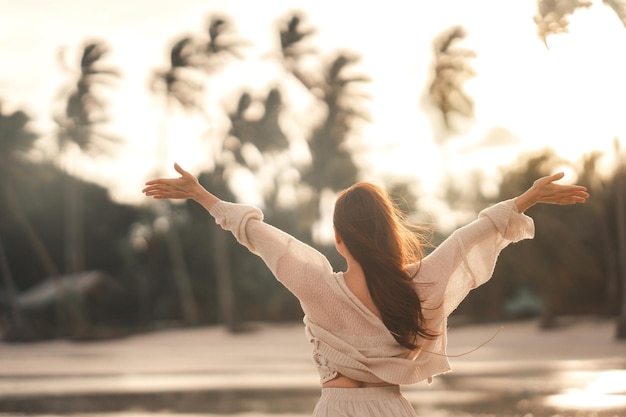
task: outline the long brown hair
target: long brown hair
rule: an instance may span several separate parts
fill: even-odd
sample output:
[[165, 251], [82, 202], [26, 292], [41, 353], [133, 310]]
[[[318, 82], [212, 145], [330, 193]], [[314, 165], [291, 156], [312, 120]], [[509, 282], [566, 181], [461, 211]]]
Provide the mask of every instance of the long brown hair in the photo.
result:
[[335, 204], [333, 220], [336, 231], [344, 242], [349, 252], [362, 267], [370, 295], [381, 314], [383, 323], [398, 342], [409, 349], [417, 349], [417, 336], [430, 339], [437, 336], [426, 328], [420, 300], [406, 269], [407, 265], [420, 262], [423, 256], [422, 237], [404, 224], [404, 217], [385, 191], [379, 186], [365, 182], [359, 182], [339, 194]]

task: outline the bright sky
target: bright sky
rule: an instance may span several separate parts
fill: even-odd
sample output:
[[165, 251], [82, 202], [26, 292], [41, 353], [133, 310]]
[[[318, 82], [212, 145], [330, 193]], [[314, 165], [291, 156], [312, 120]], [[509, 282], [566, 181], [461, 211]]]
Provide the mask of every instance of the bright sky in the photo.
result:
[[[367, 2], [360, 0], [174, 0], [58, 0], [52, 3], [39, 0], [0, 0], [0, 97], [4, 102], [4, 111], [20, 108], [30, 112], [42, 133], [52, 128], [50, 105], [67, 76], [60, 71], [56, 56], [58, 48], [66, 46], [72, 59], [78, 46], [87, 38], [106, 39], [113, 51], [106, 61], [121, 69], [125, 77], [111, 93], [112, 132], [125, 138], [125, 145], [111, 158], [80, 164], [88, 177], [110, 186], [113, 197], [123, 202], [143, 202], [140, 190], [154, 165], [155, 145], [163, 115], [161, 103], [150, 96], [146, 88], [148, 75], [155, 68], [167, 64], [166, 49], [179, 35], [203, 29], [208, 15], [217, 11], [231, 16], [242, 37], [253, 42], [248, 58], [256, 64], [239, 64], [222, 79], [224, 91], [244, 80], [248, 84], [266, 74], [273, 74], [269, 66], [258, 65], [260, 58], [276, 46], [275, 21], [293, 9], [305, 10], [309, 24], [319, 29], [313, 43], [326, 53], [343, 47], [360, 53], [364, 59], [357, 69], [374, 80], [368, 88], [373, 98], [370, 104], [374, 122], [361, 131], [361, 139], [368, 149], [359, 156], [368, 169], [367, 180], [395, 174], [415, 176], [424, 191], [434, 193], [446, 168], [459, 175], [478, 168], [491, 172], [515, 159], [519, 152], [551, 146], [561, 155], [572, 160], [593, 149], [610, 150], [615, 136], [626, 139], [626, 118], [623, 113], [626, 90], [626, 31], [612, 11], [598, 0], [590, 10], [581, 10], [571, 17], [570, 34], [549, 37], [549, 51], [537, 37], [533, 18], [536, 8], [535, 1], [461, 0]], [[466, 85], [476, 104], [476, 119], [467, 132], [450, 140], [444, 150], [436, 146], [428, 112], [420, 103], [428, 79], [432, 38], [457, 23], [467, 28], [468, 38], [460, 45], [477, 51], [474, 67], [479, 75]], [[208, 127], [196, 121], [181, 117], [170, 122], [170, 158], [195, 171], [206, 163], [206, 147], [199, 138]], [[504, 143], [487, 148], [483, 146], [505, 129]], [[256, 84], [256, 91], [263, 94], [263, 84]]]

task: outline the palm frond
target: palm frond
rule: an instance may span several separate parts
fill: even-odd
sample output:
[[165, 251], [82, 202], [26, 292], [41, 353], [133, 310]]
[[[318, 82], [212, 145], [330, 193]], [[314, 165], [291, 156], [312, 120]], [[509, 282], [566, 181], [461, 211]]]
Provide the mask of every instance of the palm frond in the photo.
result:
[[87, 68], [92, 67], [95, 63], [99, 61], [106, 55], [108, 51], [108, 47], [104, 43], [100, 41], [96, 41], [94, 42], [90, 42], [85, 45], [83, 49], [83, 52], [80, 63], [81, 68]]
[[533, 18], [537, 27], [537, 35], [544, 43], [548, 48], [547, 38], [552, 35], [566, 33], [568, 32], [569, 21], [568, 17], [580, 8], [589, 8], [594, 4], [590, 1], [580, 0], [537, 0], [537, 13]]
[[32, 149], [34, 142], [38, 139], [38, 135], [28, 128], [31, 119], [24, 111], [18, 110], [12, 113], [5, 115], [2, 110], [2, 106], [0, 102], [0, 161], [4, 161], [0, 165], [9, 164], [13, 158], [22, 156]]
[[477, 56], [473, 50], [458, 47], [457, 43], [466, 38], [467, 34], [466, 30], [460, 26], [453, 26], [436, 37], [433, 41], [434, 60], [433, 69], [434, 75], [428, 90], [431, 102], [441, 113], [445, 125], [448, 129], [453, 130], [450, 121], [450, 114], [456, 113], [465, 117], [473, 117], [474, 111], [474, 103], [470, 96], [464, 91], [464, 83], [470, 78], [474, 77], [476, 73], [468, 60]]
[[[239, 59], [243, 59], [243, 55], [239, 50], [248, 44], [248, 42], [233, 36], [236, 35], [231, 19], [225, 16], [215, 15], [209, 18], [207, 29], [208, 39], [200, 48], [206, 60], [211, 60], [218, 56], [229, 55]], [[215, 67], [215, 63], [205, 62], [204, 65], [207, 68]]]
[[303, 46], [302, 43], [316, 33], [315, 28], [303, 28], [304, 15], [300, 12], [292, 12], [292, 14], [283, 21], [279, 27], [279, 32], [280, 48], [284, 58], [297, 60], [298, 59], [305, 55], [317, 52], [317, 49], [312, 47]]
[[465, 28], [459, 25], [455, 25], [438, 35], [433, 42], [433, 48], [436, 55], [445, 54], [449, 51], [454, 43], [462, 40], [466, 38], [467, 34]]
[[110, 121], [105, 112], [107, 101], [100, 94], [99, 88], [112, 86], [121, 75], [121, 71], [103, 62], [104, 57], [111, 51], [103, 41], [93, 40], [85, 43], [81, 49], [80, 58], [80, 72], [71, 71], [72, 74], [77, 74], [73, 87], [64, 90], [65, 105], [62, 111], [54, 115], [54, 119], [57, 125], [57, 141], [61, 150], [69, 143], [74, 143], [83, 151], [90, 153], [92, 149], [99, 149], [97, 141], [102, 140], [98, 127]]
[[196, 52], [193, 39], [187, 36], [175, 42], [171, 49], [170, 54], [170, 64], [171, 68], [188, 67], [194, 67], [194, 56]]
[[619, 19], [622, 24], [626, 27], [626, 2], [623, 0], [603, 0], [603, 3], [611, 7]]

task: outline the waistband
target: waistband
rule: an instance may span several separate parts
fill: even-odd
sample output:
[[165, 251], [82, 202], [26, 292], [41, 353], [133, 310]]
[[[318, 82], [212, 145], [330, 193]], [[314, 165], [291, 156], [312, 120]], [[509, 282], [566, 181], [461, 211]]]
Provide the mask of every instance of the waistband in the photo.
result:
[[401, 396], [400, 388], [397, 384], [391, 386], [358, 388], [322, 388], [321, 395], [322, 399], [332, 400], [355, 401], [369, 401], [389, 399]]

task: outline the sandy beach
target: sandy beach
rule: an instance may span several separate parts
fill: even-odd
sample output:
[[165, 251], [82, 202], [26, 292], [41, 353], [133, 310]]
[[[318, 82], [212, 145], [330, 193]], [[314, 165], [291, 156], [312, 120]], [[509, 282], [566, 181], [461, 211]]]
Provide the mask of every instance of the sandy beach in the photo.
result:
[[[309, 415], [319, 393], [318, 378], [310, 357], [311, 351], [300, 323], [280, 324], [253, 323], [250, 331], [231, 335], [221, 327], [168, 330], [131, 336], [123, 339], [82, 343], [59, 340], [28, 344], [0, 344], [0, 415], [75, 416], [197, 416], [234, 415], [255, 417], [279, 414], [284, 417]], [[536, 417], [540, 408], [549, 416], [586, 411], [596, 416], [626, 416], [626, 342], [615, 340], [615, 320], [591, 318], [569, 318], [554, 330], [544, 331], [533, 321], [454, 326], [450, 328], [448, 353], [452, 358], [453, 372], [436, 378], [431, 386], [425, 383], [403, 387], [403, 392], [415, 406], [419, 416], [465, 416], [480, 415], [473, 409], [488, 406], [519, 409], [490, 415], [507, 416], [531, 414]], [[577, 402], [584, 396], [588, 405]], [[601, 390], [597, 389], [600, 383], [607, 385]], [[485, 346], [479, 346], [493, 337]]]

